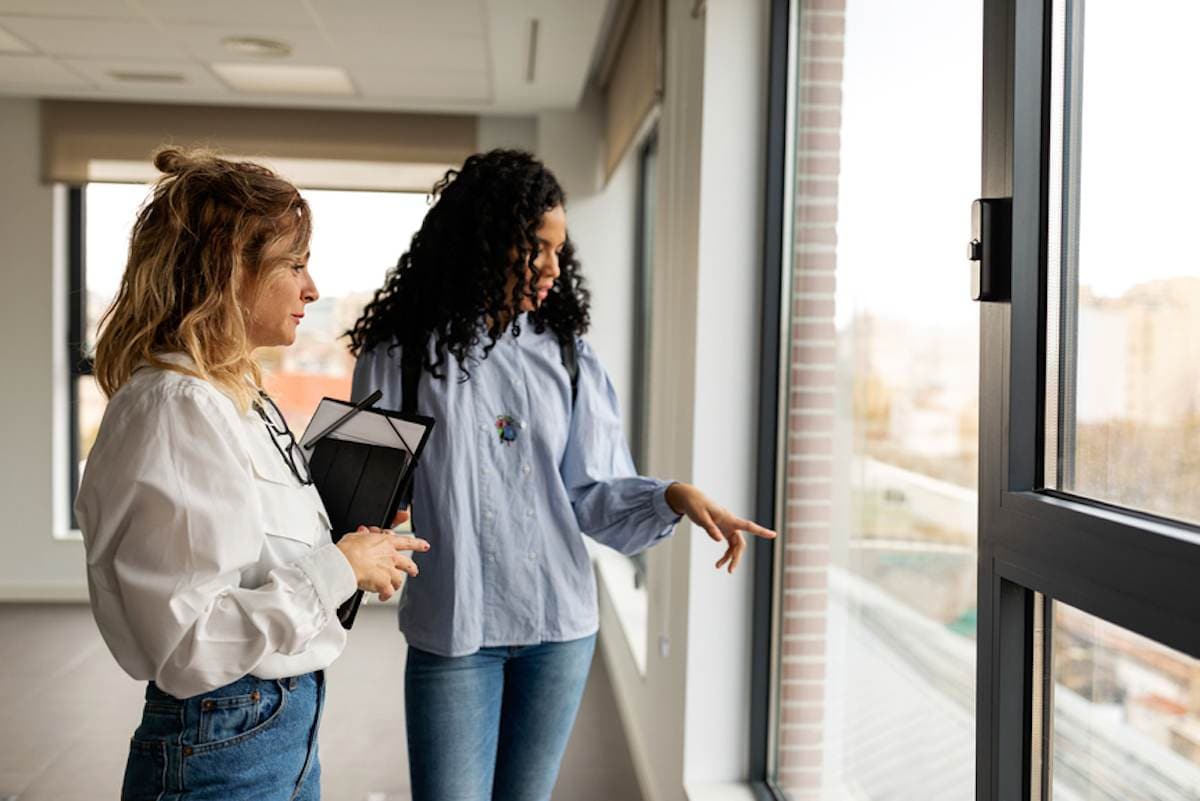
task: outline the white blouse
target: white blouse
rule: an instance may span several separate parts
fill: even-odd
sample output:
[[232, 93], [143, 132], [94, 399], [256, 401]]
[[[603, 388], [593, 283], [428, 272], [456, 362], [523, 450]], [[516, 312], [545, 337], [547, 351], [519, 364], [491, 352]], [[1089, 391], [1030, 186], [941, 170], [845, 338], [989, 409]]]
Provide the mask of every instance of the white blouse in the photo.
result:
[[252, 409], [242, 415], [231, 399], [208, 382], [168, 370], [141, 367], [110, 400], [84, 472], [75, 507], [86, 548], [91, 605], [101, 633], [118, 663], [133, 679], [154, 681], [165, 691], [181, 699], [220, 687], [248, 674], [268, 679], [299, 675], [330, 666], [343, 649], [347, 638], [335, 611], [357, 588], [353, 570], [331, 539], [328, 518], [315, 487], [301, 485], [277, 449], [261, 417]]

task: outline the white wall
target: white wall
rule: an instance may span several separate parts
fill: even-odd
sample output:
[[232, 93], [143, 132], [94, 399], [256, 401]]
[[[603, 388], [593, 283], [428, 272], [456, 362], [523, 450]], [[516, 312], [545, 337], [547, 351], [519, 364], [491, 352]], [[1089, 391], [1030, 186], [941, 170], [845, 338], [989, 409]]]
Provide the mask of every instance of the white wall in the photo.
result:
[[65, 460], [52, 458], [56, 448], [63, 450], [64, 442], [54, 442], [56, 402], [64, 398], [53, 390], [65, 372], [65, 294], [60, 287], [64, 277], [61, 231], [62, 215], [55, 215], [56, 202], [61, 206], [64, 193], [39, 182], [39, 133], [37, 101], [23, 98], [0, 98], [0, 253], [3, 290], [0, 294], [0, 363], [4, 372], [0, 409], [0, 509], [4, 510], [0, 551], [0, 599], [86, 599], [84, 552], [79, 541], [55, 539], [54, 534], [66, 533]]
[[[708, 0], [704, 16], [692, 17], [692, 0], [667, 0], [666, 88], [659, 138], [659, 185], [651, 359], [654, 384], [651, 401], [650, 472], [694, 483], [737, 513], [750, 514], [755, 486], [763, 154], [767, 7], [763, 0]], [[639, 673], [621, 637], [604, 637], [602, 642], [644, 794], [649, 801], [750, 797], [746, 786], [750, 656], [750, 559], [732, 577], [712, 569], [722, 550], [697, 529], [684, 525], [672, 541], [651, 551], [649, 568], [651, 636], [664, 631], [670, 643], [664, 653], [651, 641], [645, 676]], [[620, 627], [605, 589], [601, 591], [602, 630], [615, 631]]]

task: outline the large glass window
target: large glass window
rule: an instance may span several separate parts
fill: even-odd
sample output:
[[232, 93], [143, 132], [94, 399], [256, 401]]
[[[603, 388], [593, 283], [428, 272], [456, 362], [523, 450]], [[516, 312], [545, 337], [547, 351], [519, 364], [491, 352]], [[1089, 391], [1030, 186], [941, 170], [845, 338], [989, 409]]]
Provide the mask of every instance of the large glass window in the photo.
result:
[[941, 0], [914, 5], [881, 0], [793, 4], [792, 80], [795, 88], [790, 147], [789, 227], [786, 382], [779, 424], [784, 427], [777, 563], [774, 776], [778, 788], [791, 798], [964, 800], [974, 793], [978, 315], [968, 299], [961, 249], [965, 200], [977, 193], [980, 140], [980, 68], [978, 4]]
[[1189, 248], [1180, 246], [1180, 234], [1195, 229], [1196, 205], [1193, 188], [1200, 182], [1200, 106], [1188, 100], [1190, 77], [1200, 72], [1200, 52], [1191, 44], [1200, 26], [1200, 4], [1148, 0], [1132, 15], [1113, 4], [1058, 1], [1054, 5], [1052, 122], [1050, 300], [1060, 334], [1049, 350], [1048, 408], [1058, 435], [1050, 439], [1047, 486], [1152, 513], [1200, 522], [1200, 456], [1195, 444], [1200, 436], [1200, 262]]
[[1011, 284], [1005, 298], [981, 305], [981, 370], [977, 797], [982, 801], [1016, 798], [1174, 800], [1200, 798], [1195, 742], [1200, 619], [1193, 600], [1200, 563], [1199, 509], [1192, 498], [1198, 467], [1194, 457], [1194, 330], [1200, 320], [1200, 303], [1192, 297], [1200, 272], [1187, 252], [1166, 244], [1190, 225], [1192, 202], [1186, 187], [1200, 175], [1192, 141], [1200, 126], [1189, 80], [1198, 63], [1189, 44], [1200, 25], [1200, 12], [1191, 4], [1152, 1], [1130, 16], [1110, 4], [1068, 0], [985, 0], [983, 197], [1011, 199], [1011, 225], [992, 229], [993, 257], [1011, 249], [1011, 263], [994, 276]]
[[1102, 799], [1116, 801], [1139, 798], [1181, 801], [1200, 797], [1200, 661], [1064, 604], [1056, 604], [1053, 620], [1053, 797], [1062, 801], [1077, 799]]
[[[259, 350], [256, 355], [266, 370], [265, 382], [295, 432], [302, 432], [321, 397], [349, 398], [353, 362], [342, 334], [351, 326], [419, 227], [428, 205], [426, 195], [409, 193], [304, 190], [315, 220], [309, 267], [320, 292], [320, 299], [309, 307], [294, 346]], [[130, 231], [138, 209], [149, 191], [145, 185], [90, 183], [83, 190], [83, 252], [79, 279], [85, 296], [79, 305], [83, 370], [77, 370], [75, 417], [77, 468], [80, 476], [105, 409], [105, 399], [86, 367], [93, 354], [99, 320], [116, 295], [127, 256]]]

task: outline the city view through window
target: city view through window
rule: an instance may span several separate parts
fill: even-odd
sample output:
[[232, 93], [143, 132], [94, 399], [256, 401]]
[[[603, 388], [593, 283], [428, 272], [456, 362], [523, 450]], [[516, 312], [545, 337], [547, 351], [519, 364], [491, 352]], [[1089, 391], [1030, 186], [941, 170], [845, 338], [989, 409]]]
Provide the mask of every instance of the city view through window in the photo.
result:
[[[321, 397], [349, 398], [353, 365], [343, 333], [352, 325], [418, 229], [428, 207], [426, 194], [303, 190], [315, 219], [309, 267], [321, 297], [308, 307], [294, 344], [287, 348], [260, 349], [256, 354], [264, 368], [266, 385], [297, 435], [302, 432]], [[85, 189], [86, 348], [94, 347], [97, 323], [115, 296], [128, 254], [128, 238], [137, 210], [149, 191], [144, 185], [91, 183]], [[105, 400], [91, 376], [79, 378], [79, 442], [80, 474], [102, 418]]]
[[[802, 4], [798, 28], [794, 206], [786, 409], [786, 479], [782, 521], [776, 776], [789, 798], [959, 801], [975, 791], [975, 640], [977, 624], [978, 319], [962, 251], [980, 173], [980, 117], [963, 109], [980, 109], [979, 7], [950, 0], [928, 3], [920, 10], [879, 0]], [[1197, 26], [1179, 25], [1168, 48], [1153, 14], [1140, 22], [1142, 38], [1131, 39], [1128, 14], [1089, 4], [1083, 105], [1077, 335], [1066, 338], [1075, 390], [1072, 448], [1064, 491], [1191, 521], [1200, 521], [1200, 455], [1200, 264], [1167, 232], [1188, 229], [1200, 164], [1188, 142], [1200, 133], [1196, 105], [1172, 103], [1168, 76], [1195, 74], [1200, 58], [1182, 42]], [[1200, 798], [1200, 673], [1194, 659], [1058, 603], [1054, 606], [1054, 796], [1059, 799]], [[1127, 100], [1134, 85], [1156, 96], [1154, 125], [1175, 144], [1138, 153], [1138, 169], [1131, 169], [1129, 143], [1140, 138], [1148, 120], [1129, 116]], [[1136, 68], [1130, 64], [1129, 42], [1143, 42]]]

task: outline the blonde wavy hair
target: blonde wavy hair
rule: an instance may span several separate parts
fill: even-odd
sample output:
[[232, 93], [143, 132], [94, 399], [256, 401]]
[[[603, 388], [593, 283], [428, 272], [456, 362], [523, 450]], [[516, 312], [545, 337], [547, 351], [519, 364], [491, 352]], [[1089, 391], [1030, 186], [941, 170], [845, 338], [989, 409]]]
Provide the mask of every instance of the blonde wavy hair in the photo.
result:
[[[246, 324], [254, 296], [287, 266], [305, 255], [311, 234], [311, 215], [307, 204], [293, 185], [261, 165], [226, 160], [206, 151], [166, 148], [157, 153], [153, 163], [162, 174], [139, 212], [132, 231], [128, 260], [116, 299], [103, 316], [95, 356], [95, 374], [102, 391], [111, 398], [142, 363], [211, 381], [232, 398], [244, 414], [262, 389], [262, 373], [251, 353]], [[160, 358], [169, 353], [187, 354], [193, 366], [182, 366]]]

